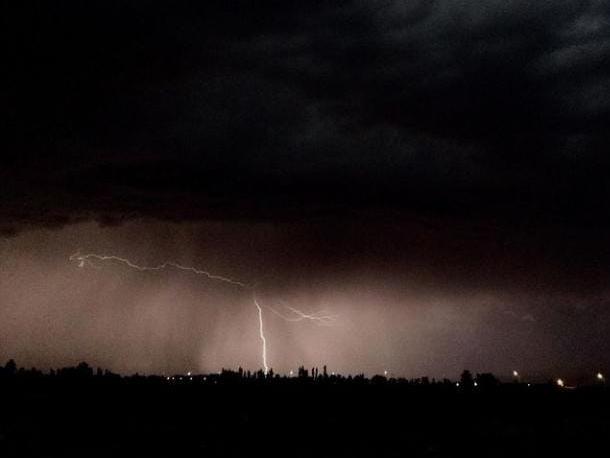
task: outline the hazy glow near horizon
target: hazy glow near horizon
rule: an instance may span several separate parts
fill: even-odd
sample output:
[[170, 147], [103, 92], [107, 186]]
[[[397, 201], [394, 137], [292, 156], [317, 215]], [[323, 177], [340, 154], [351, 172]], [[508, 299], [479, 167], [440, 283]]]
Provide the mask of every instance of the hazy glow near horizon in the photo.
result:
[[[350, 264], [340, 263], [335, 258], [313, 257], [307, 232], [267, 225], [213, 224], [174, 225], [131, 222], [120, 227], [100, 227], [94, 224], [80, 224], [53, 231], [44, 230], [25, 232], [6, 241], [0, 260], [0, 359], [15, 358], [21, 365], [45, 368], [75, 364], [81, 361], [120, 372], [160, 373], [211, 372], [240, 366], [252, 370], [271, 368], [283, 374], [303, 364], [306, 368], [326, 366], [335, 373], [389, 374], [393, 376], [455, 378], [467, 367], [473, 372], [509, 373], [518, 364], [524, 372], [547, 380], [549, 372], [568, 373], [585, 359], [594, 367], [603, 367], [602, 345], [588, 346], [592, 353], [579, 360], [565, 359], [566, 350], [556, 336], [571, 333], [565, 321], [553, 323], [552, 310], [520, 290], [486, 288], [466, 282], [423, 275], [433, 268], [418, 259], [416, 264], [407, 259], [387, 267], [365, 256]], [[79, 266], [92, 262], [91, 269], [75, 269], [68, 256], [85, 247], [93, 253], [110, 253], [101, 258], [72, 257]], [[249, 284], [256, 284], [256, 299], [261, 308], [262, 322], [253, 299]], [[594, 336], [572, 333], [575, 340]], [[262, 355], [261, 337], [265, 337], [265, 359]], [[189, 266], [202, 266], [207, 272]]]

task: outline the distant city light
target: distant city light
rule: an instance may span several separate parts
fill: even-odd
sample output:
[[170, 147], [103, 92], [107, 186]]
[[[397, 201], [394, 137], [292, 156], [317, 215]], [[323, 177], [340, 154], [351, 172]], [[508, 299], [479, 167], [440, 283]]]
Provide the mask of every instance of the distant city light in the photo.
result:
[[290, 370], [289, 374], [291, 378], [294, 374], [294, 371], [292, 370]]
[[386, 370], [384, 370], [384, 376], [387, 376], [388, 375], [388, 371]]
[[598, 372], [596, 376], [597, 380], [602, 381], [604, 381], [604, 378], [603, 374]]
[[519, 375], [518, 371], [514, 370], [513, 369], [512, 375], [513, 373], [513, 377], [519, 377]]
[[475, 388], [476, 386], [477, 388], [478, 384], [475, 380], [474, 385]]
[[560, 378], [558, 380], [557, 378], [556, 384], [560, 387], [564, 387], [565, 385], [564, 381]]
[[187, 376], [191, 376], [191, 372], [189, 372], [191, 371], [187, 372]]
[[460, 383], [458, 382], [456, 382], [456, 387], [459, 387], [460, 385]]

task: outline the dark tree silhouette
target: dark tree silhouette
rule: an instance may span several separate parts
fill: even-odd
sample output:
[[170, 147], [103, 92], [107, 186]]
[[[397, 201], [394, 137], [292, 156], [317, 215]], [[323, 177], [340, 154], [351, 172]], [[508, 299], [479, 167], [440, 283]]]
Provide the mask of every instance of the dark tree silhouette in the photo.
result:
[[460, 386], [464, 389], [468, 390], [473, 388], [474, 384], [473, 376], [469, 370], [464, 370], [461, 375], [460, 382]]
[[17, 367], [16, 362], [12, 359], [10, 359], [6, 364], [4, 368], [6, 375], [11, 376], [15, 375], [17, 371]]

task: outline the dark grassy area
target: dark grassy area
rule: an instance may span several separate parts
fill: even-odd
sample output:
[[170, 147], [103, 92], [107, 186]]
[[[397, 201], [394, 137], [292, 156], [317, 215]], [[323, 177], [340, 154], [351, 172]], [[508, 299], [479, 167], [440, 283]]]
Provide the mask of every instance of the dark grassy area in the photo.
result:
[[548, 385], [503, 384], [473, 387], [402, 381], [328, 378], [252, 379], [215, 376], [171, 381], [156, 377], [128, 377], [81, 375], [75, 373], [51, 376], [21, 374], [0, 377], [0, 456], [148, 456], [152, 455], [239, 456], [421, 456], [520, 457], [605, 455], [610, 438], [610, 391], [604, 386], [561, 389]]

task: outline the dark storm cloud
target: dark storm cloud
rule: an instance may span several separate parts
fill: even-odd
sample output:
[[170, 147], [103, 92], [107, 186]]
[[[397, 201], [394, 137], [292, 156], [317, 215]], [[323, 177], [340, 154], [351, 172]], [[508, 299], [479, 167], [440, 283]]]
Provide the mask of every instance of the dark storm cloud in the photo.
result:
[[134, 217], [157, 217], [178, 220], [208, 218], [272, 219], [334, 213], [422, 215], [440, 220], [457, 215], [497, 221], [519, 217], [603, 225], [609, 192], [605, 175], [608, 168], [607, 149], [610, 114], [610, 5], [604, 1], [514, 1], [182, 2], [170, 6], [155, 1], [101, 2], [16, 2], [2, 6], [3, 75], [1, 89], [2, 107], [3, 193], [0, 210], [4, 231], [17, 230], [26, 225], [54, 226], [92, 217], [110, 224]]

